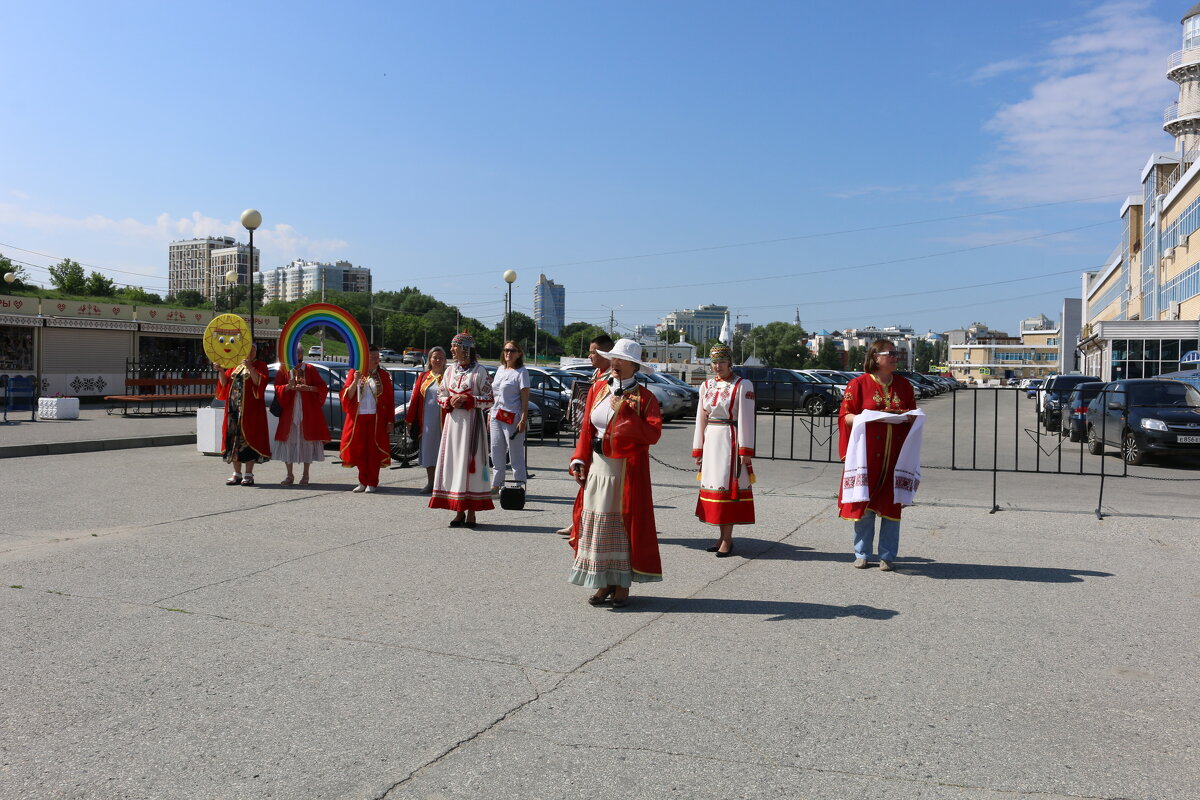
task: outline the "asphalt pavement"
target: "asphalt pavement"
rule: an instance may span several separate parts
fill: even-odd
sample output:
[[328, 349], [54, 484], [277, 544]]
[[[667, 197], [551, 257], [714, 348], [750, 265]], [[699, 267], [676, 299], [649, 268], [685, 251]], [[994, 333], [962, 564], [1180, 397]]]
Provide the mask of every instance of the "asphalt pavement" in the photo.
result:
[[[568, 517], [575, 486], [565, 472], [568, 447], [531, 446], [530, 499], [524, 511], [487, 511], [478, 530], [446, 528], [450, 513], [428, 510], [422, 469], [385, 470], [380, 495], [352, 494], [353, 474], [330, 461], [314, 465], [312, 487], [281, 487], [282, 465], [262, 464], [257, 487], [225, 487], [226, 466], [186, 445], [3, 459], [0, 466], [5, 506], [0, 531], [0, 636], [5, 644], [0, 696], [0, 798], [803, 798], [924, 799], [1193, 798], [1200, 796], [1200, 725], [1190, 701], [1200, 659], [1196, 473], [1164, 470], [1160, 478], [1109, 479], [1099, 521], [1095, 476], [1007, 474], [998, 477], [1002, 510], [992, 514], [992, 473], [928, 468], [915, 507], [905, 510], [897, 572], [851, 569], [851, 524], [836, 517], [836, 465], [758, 460], [757, 525], [736, 530], [737, 556], [718, 560], [704, 550], [716, 533], [696, 520], [690, 424], [671, 424], [653, 454], [654, 499], [666, 580], [636, 586], [627, 609], [590, 608], [586, 590], [566, 583], [570, 551], [555, 531]], [[923, 405], [931, 416], [948, 413], [941, 397]]]

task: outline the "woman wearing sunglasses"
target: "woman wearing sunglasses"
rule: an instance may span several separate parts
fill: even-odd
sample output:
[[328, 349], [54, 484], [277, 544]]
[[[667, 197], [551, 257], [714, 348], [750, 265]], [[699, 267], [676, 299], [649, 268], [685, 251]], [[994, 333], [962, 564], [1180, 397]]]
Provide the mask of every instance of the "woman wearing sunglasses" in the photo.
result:
[[491, 443], [491, 460], [493, 465], [492, 488], [494, 494], [504, 483], [507, 471], [507, 463], [511, 462], [515, 480], [522, 483], [527, 481], [525, 445], [530, 388], [529, 374], [523, 363], [523, 351], [516, 341], [510, 340], [504, 343], [502, 354], [502, 364], [497, 370], [492, 380], [492, 386], [495, 402], [491, 409], [489, 430]]
[[[898, 552], [901, 508], [893, 495], [896, 465], [913, 417], [893, 420], [865, 422], [865, 479], [860, 476], [854, 480], [866, 480], [870, 500], [862, 502], [847, 502], [842, 498], [848, 489], [844, 478], [839, 490], [840, 517], [854, 522], [854, 568], [865, 569], [871, 557], [875, 538], [875, 520], [879, 517], [879, 567], [881, 571], [891, 571]], [[846, 460], [855, 416], [869, 409], [898, 415], [916, 408], [913, 387], [904, 377], [895, 375], [900, 356], [891, 340], [876, 340], [866, 351], [863, 375], [856, 377], [847, 385], [839, 413], [840, 457]]]

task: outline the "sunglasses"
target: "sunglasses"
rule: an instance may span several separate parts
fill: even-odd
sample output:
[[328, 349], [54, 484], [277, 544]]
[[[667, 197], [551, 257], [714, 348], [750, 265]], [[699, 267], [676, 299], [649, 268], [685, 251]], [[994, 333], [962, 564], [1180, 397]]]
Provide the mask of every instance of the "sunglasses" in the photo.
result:
[[899, 357], [900, 353], [896, 351], [882, 351], [876, 354], [882, 357], [884, 356], [893, 357]]
[[504, 348], [503, 351], [505, 353], [516, 353], [520, 352], [519, 350], [511, 348]]

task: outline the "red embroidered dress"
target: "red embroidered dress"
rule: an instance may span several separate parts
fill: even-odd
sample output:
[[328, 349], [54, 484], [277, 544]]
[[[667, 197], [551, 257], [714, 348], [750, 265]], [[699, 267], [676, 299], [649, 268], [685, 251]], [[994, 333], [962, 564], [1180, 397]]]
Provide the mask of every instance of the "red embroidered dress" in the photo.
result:
[[749, 471], [741, 465], [741, 456], [753, 456], [755, 444], [755, 410], [753, 384], [748, 380], [734, 376], [730, 382], [713, 377], [701, 384], [692, 453], [694, 458], [704, 458], [700, 470], [701, 486], [696, 508], [697, 517], [709, 524], [752, 524], [755, 520], [753, 497]]
[[395, 411], [393, 385], [387, 370], [381, 369], [377, 370], [375, 395], [376, 409], [374, 414], [363, 415], [366, 423], [359, 422], [359, 397], [351, 390], [358, 377], [356, 370], [350, 368], [345, 380], [345, 387], [341, 394], [341, 403], [345, 416], [341, 438], [340, 456], [343, 468], [364, 467], [369, 458], [376, 468], [390, 465], [390, 441], [387, 426], [393, 422]]
[[[611, 585], [629, 586], [631, 582], [662, 581], [662, 571], [654, 517], [649, 465], [649, 447], [659, 440], [662, 430], [661, 412], [657, 400], [647, 389], [640, 387], [625, 391], [622, 405], [607, 421], [603, 434], [599, 436], [593, 415], [603, 419], [606, 410], [600, 404], [610, 404], [611, 393], [607, 382], [597, 381], [590, 390], [578, 441], [572, 458], [590, 466], [583, 507], [576, 510], [570, 544], [576, 554], [570, 582], [595, 588]], [[591, 497], [602, 473], [609, 476], [612, 496]], [[593, 441], [600, 440], [603, 460], [595, 458]], [[603, 507], [592, 507], [593, 500]]]
[[[909, 429], [907, 424], [894, 425], [883, 422], [867, 422], [866, 445], [870, 501], [850, 504], [842, 501], [842, 487], [839, 486], [840, 517], [850, 520], [860, 520], [868, 509], [885, 518], [896, 520], [901, 519], [901, 505], [893, 499], [894, 468]], [[850, 426], [845, 421], [846, 414], [856, 414], [869, 410], [898, 413], [916, 409], [916, 404], [912, 386], [903, 376], [893, 375], [890, 385], [885, 386], [872, 374], [864, 374], [849, 382], [839, 412], [839, 454], [844, 461], [850, 436]]]

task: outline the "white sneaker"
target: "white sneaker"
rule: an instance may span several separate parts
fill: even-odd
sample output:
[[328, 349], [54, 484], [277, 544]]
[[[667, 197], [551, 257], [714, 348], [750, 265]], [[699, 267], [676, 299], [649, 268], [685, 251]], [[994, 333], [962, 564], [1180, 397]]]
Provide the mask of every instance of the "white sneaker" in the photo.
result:
[[354, 489], [353, 487], [352, 492], [357, 493], [361, 493], [366, 491], [367, 487], [363, 484], [359, 484]]
[[368, 486], [364, 489], [366, 493], [378, 493], [378, 487], [372, 486]]

